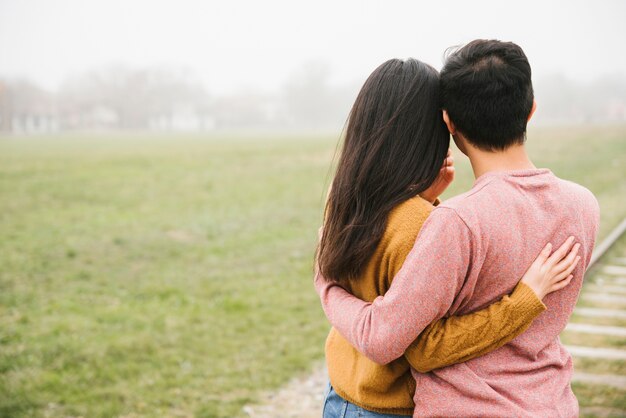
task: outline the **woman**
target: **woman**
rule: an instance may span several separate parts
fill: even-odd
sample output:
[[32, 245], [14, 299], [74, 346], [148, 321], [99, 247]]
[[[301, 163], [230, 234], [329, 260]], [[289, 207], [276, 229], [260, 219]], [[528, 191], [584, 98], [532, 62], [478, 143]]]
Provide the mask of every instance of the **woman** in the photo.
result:
[[[393, 59], [382, 64], [367, 79], [351, 110], [340, 160], [327, 202], [324, 226], [317, 254], [318, 267], [323, 275], [339, 283], [359, 298], [370, 301], [385, 293], [413, 245], [423, 223], [454, 175], [453, 162], [448, 150], [449, 136], [438, 105], [438, 74], [433, 68], [414, 59], [401, 60]], [[378, 365], [361, 354], [332, 328], [326, 343], [326, 354], [330, 385], [324, 408], [324, 417], [388, 417], [413, 415], [415, 383], [410, 373], [410, 366], [422, 372], [468, 360], [498, 348], [524, 331], [545, 308], [541, 301], [544, 296], [567, 285], [577, 261], [575, 247], [570, 253], [571, 242], [551, 255], [548, 245], [529, 269], [512, 294], [484, 309], [465, 316], [442, 319], [431, 324], [402, 357], [387, 365]]]

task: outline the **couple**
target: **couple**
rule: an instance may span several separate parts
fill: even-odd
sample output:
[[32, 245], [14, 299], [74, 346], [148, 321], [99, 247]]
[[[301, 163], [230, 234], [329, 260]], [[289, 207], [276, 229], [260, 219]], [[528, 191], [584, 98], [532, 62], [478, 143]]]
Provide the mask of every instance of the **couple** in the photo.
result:
[[[514, 43], [477, 39], [449, 55], [440, 75], [431, 67], [414, 59], [387, 61], [375, 70], [364, 84], [351, 111], [337, 171], [329, 193], [317, 256], [316, 286], [325, 314], [333, 325], [325, 346], [330, 383], [324, 405], [324, 417], [487, 416], [577, 417], [579, 405], [570, 387], [572, 359], [558, 338], [574, 308], [595, 241], [600, 212], [594, 196], [582, 186], [557, 178], [551, 171], [534, 167], [525, 150], [526, 126], [535, 109], [530, 66], [522, 49]], [[476, 179], [471, 190], [441, 203], [437, 198], [454, 178], [453, 162], [448, 150], [450, 133], [461, 152], [469, 157]], [[563, 244], [552, 253], [551, 243]]]

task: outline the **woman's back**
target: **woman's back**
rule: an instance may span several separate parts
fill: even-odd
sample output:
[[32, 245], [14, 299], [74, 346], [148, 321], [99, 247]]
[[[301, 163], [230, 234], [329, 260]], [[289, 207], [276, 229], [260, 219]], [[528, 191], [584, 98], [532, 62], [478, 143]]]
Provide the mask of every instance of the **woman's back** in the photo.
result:
[[[326, 357], [330, 380], [334, 390], [343, 398], [363, 408], [373, 411], [390, 414], [412, 414], [414, 406], [413, 397], [415, 390], [415, 382], [410, 373], [410, 364], [402, 357], [386, 365], [380, 365], [370, 360], [359, 352], [333, 328], [329, 333], [326, 343]], [[390, 212], [384, 234], [372, 256], [360, 276], [346, 283], [347, 290], [363, 300], [370, 302], [387, 291], [393, 278], [402, 265], [415, 242], [422, 225], [434, 207], [421, 197], [417, 196], [400, 204]]]

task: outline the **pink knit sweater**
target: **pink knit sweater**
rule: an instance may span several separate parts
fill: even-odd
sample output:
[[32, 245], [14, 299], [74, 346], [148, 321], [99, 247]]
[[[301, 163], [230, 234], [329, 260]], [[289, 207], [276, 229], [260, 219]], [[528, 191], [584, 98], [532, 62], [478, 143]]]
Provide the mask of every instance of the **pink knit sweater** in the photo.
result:
[[324, 310], [332, 325], [360, 351], [374, 361], [385, 364], [399, 357], [430, 322], [444, 316], [466, 314], [490, 304], [510, 292], [546, 243], [551, 241], [556, 248], [572, 234], [581, 244], [581, 260], [568, 287], [547, 296], [544, 301], [548, 308], [527, 331], [504, 346], [482, 357], [424, 374], [412, 371], [417, 383], [415, 397], [415, 416], [481, 416], [578, 417], [578, 404], [570, 386], [573, 367], [571, 357], [558, 338], [574, 308], [594, 244], [599, 222], [599, 209], [595, 197], [582, 186], [559, 179], [546, 169], [489, 172], [478, 178], [470, 191], [447, 201], [437, 207], [423, 226], [415, 245], [387, 293], [370, 303], [363, 302], [336, 285], [328, 284], [317, 276], [316, 284]]

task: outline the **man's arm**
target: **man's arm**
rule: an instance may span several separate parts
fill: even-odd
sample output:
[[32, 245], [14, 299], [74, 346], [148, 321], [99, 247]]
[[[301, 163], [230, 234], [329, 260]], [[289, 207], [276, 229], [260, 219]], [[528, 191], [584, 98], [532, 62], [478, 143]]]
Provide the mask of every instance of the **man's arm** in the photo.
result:
[[433, 321], [445, 315], [463, 286], [476, 244], [472, 240], [471, 231], [453, 210], [448, 208], [435, 209], [424, 225], [414, 246], [384, 297], [380, 296], [371, 303], [364, 302], [349, 293], [335, 283], [329, 283], [317, 272], [315, 281], [325, 314], [333, 326], [359, 351], [377, 363], [386, 364], [401, 356], [425, 327]]

